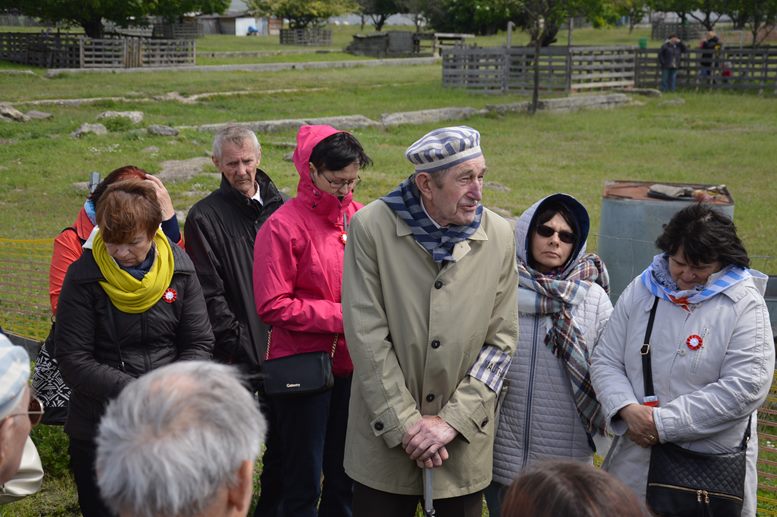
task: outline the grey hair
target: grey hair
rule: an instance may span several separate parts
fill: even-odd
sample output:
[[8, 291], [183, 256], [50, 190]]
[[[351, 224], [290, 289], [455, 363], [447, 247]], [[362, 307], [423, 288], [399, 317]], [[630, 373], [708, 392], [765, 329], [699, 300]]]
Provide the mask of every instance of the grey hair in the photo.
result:
[[244, 126], [236, 125], [229, 125], [217, 131], [213, 141], [212, 154], [216, 159], [220, 159], [222, 154], [222, 150], [224, 143], [228, 142], [241, 147], [245, 141], [251, 141], [258, 154], [261, 150], [261, 146], [255, 132]]
[[216, 363], [201, 361], [182, 361], [157, 369], [130, 383], [108, 407], [98, 429], [96, 462], [97, 482], [104, 501], [117, 514], [124, 513], [139, 517], [179, 517], [197, 515], [212, 502], [220, 488], [236, 486], [238, 468], [244, 460], [255, 462], [268, 427], [253, 396], [241, 382], [241, 376], [236, 368]]

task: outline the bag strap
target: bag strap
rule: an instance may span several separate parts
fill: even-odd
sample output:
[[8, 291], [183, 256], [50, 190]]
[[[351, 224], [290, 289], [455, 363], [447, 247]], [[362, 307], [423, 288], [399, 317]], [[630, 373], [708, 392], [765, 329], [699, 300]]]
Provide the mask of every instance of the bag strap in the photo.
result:
[[743, 439], [740, 450], [746, 450], [747, 447], [751, 436], [751, 435], [751, 434], [752, 412], [748, 419], [748, 423], [746, 427], [745, 433]]
[[[272, 327], [270, 327], [268, 331], [267, 343], [266, 350], [265, 360], [269, 360], [270, 350], [271, 339]], [[339, 334], [335, 334], [331, 349], [330, 356], [333, 360], [335, 352], [337, 343], [339, 338]]]
[[[655, 407], [659, 406], [658, 398], [655, 396], [652, 375], [651, 353], [650, 340], [659, 298], [656, 296], [650, 312], [643, 345], [640, 351], [642, 357], [643, 373], [644, 391], [645, 395], [643, 405]], [[752, 413], [748, 419], [748, 423], [746, 427], [740, 450], [744, 450], [747, 448], [751, 434]]]
[[59, 232], [63, 233], [67, 231], [71, 231], [74, 233], [81, 244], [83, 247], [83, 245], [86, 241], [79, 236], [77, 230], [72, 226], [64, 228]]
[[652, 372], [651, 353], [650, 340], [659, 298], [655, 297], [650, 313], [645, 335], [640, 352], [642, 358], [643, 374], [644, 394], [643, 405], [657, 407], [659, 404], [658, 398], [655, 396], [653, 383]]

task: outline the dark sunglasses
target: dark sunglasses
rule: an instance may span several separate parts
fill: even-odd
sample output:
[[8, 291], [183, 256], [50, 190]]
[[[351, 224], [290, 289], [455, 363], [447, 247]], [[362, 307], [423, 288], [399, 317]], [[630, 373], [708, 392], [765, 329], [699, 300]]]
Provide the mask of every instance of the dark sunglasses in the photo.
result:
[[573, 244], [575, 241], [575, 236], [573, 233], [565, 231], [557, 231], [550, 227], [546, 225], [539, 225], [536, 229], [537, 234], [545, 238], [550, 238], [556, 233], [558, 233], [559, 239], [563, 242], [567, 244]]
[[43, 417], [44, 412], [44, 408], [43, 404], [40, 400], [35, 397], [31, 396], [30, 399], [27, 412], [23, 413], [18, 413], [9, 415], [9, 417], [14, 416], [27, 416], [29, 419], [32, 427], [38, 425], [41, 421]]

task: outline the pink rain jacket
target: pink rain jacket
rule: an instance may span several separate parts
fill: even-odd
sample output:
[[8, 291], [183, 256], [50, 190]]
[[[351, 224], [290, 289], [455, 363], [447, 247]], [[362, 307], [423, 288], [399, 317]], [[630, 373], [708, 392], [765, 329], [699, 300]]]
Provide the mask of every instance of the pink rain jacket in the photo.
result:
[[270, 359], [314, 351], [330, 351], [337, 334], [337, 344], [333, 362], [334, 375], [341, 376], [352, 374], [353, 367], [343, 334], [341, 299], [341, 286], [345, 243], [342, 237], [354, 213], [364, 205], [353, 201], [351, 191], [340, 201], [337, 196], [319, 190], [312, 182], [309, 171], [309, 160], [313, 149], [320, 141], [340, 131], [326, 125], [303, 126], [299, 131], [293, 161], [300, 175], [296, 197], [283, 205], [263, 224], [257, 235], [254, 250], [253, 286], [257, 312], [262, 321], [273, 327], [267, 355]]

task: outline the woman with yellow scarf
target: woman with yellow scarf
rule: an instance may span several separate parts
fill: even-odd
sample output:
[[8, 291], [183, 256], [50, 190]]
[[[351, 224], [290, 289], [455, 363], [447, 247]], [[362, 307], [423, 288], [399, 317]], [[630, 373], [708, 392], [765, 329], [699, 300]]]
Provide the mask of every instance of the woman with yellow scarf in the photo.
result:
[[153, 188], [136, 179], [112, 184], [101, 197], [96, 207], [97, 226], [84, 246], [84, 254], [68, 268], [59, 301], [55, 339], [57, 345], [55, 353], [63, 379], [72, 391], [65, 431], [70, 437], [70, 461], [77, 487], [81, 511], [85, 517], [112, 515], [99, 496], [94, 473], [95, 448], [94, 440], [100, 419], [109, 400], [115, 398], [127, 383], [151, 370], [178, 360], [211, 358], [214, 341], [201, 288], [190, 259], [179, 247], [170, 242], [160, 229], [162, 212]]

